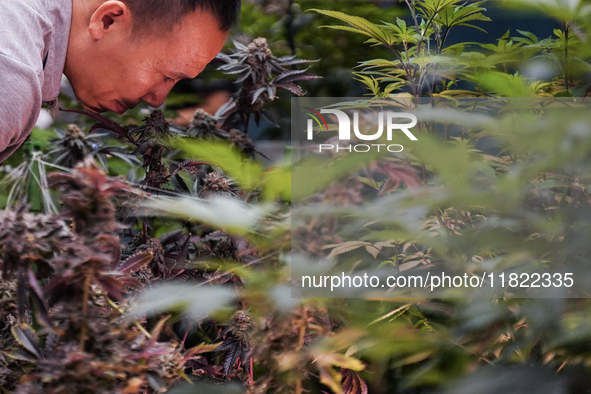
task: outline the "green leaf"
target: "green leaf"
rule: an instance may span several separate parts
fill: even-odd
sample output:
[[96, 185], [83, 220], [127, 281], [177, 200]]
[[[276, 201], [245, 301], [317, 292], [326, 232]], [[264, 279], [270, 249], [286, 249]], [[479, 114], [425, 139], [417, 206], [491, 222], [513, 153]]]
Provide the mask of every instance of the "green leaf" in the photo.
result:
[[451, 143], [427, 136], [422, 136], [413, 151], [414, 155], [423, 162], [434, 172], [438, 174], [449, 186], [457, 188], [457, 191], [463, 190], [467, 185], [468, 175], [472, 167], [472, 157], [467, 147], [459, 145], [452, 145]]
[[213, 166], [220, 168], [223, 172], [227, 174], [244, 189], [252, 189], [256, 187], [261, 178], [263, 170], [260, 163], [250, 160], [230, 144], [216, 141], [210, 141], [183, 139], [175, 142], [173, 146], [183, 151], [192, 158], [204, 161]]
[[[329, 28], [329, 29], [345, 31], [357, 33], [366, 35], [364, 31], [353, 27], [348, 26], [336, 25], [323, 25], [322, 28]], [[373, 38], [369, 40], [375, 40], [374, 43], [376, 43], [376, 42], [381, 44], [381, 42]]]
[[[530, 40], [529, 44], [534, 44], [539, 42], [539, 41], [536, 35], [530, 32], [517, 29], [517, 32], [526, 37]], [[512, 38], [513, 40], [517, 40], [519, 38]]]
[[461, 0], [425, 0], [417, 4], [421, 9], [426, 12], [427, 16], [429, 17], [440, 12], [445, 10], [445, 9], [449, 8], [459, 2]]
[[285, 201], [291, 201], [291, 166], [287, 166], [270, 168], [265, 172], [263, 182], [263, 196], [265, 200], [272, 201], [280, 198]]
[[416, 28], [414, 27], [407, 28], [406, 22], [403, 19], [397, 18], [397, 23], [395, 24], [384, 22], [383, 27], [388, 30], [393, 32], [395, 36], [399, 42], [412, 43], [416, 43], [420, 39], [420, 35], [416, 33]]
[[323, 250], [324, 249], [334, 248], [333, 249], [327, 258], [330, 260], [341, 254], [349, 252], [357, 249], [363, 246], [368, 246], [372, 245], [371, 243], [362, 241], [349, 241], [339, 244], [335, 244], [327, 245], [323, 246]]
[[491, 19], [482, 14], [480, 11], [485, 11], [485, 9], [479, 6], [484, 3], [481, 2], [455, 7], [448, 7], [438, 13], [435, 20], [448, 28], [451, 28], [457, 26], [466, 26], [482, 30], [480, 27], [469, 25], [468, 22], [477, 21], [491, 21]]
[[383, 155], [383, 153], [371, 152], [362, 155], [358, 154], [347, 155], [346, 160], [332, 161], [329, 159], [311, 156], [305, 158], [299, 162], [294, 164], [292, 174], [292, 201], [298, 201], [322, 190], [343, 177], [350, 175], [351, 173]]
[[476, 74], [473, 78], [474, 81], [480, 84], [488, 91], [504, 97], [531, 97], [532, 93], [530, 85], [522, 77], [517, 74], [513, 75], [495, 71], [490, 71], [482, 73]]
[[396, 65], [396, 62], [390, 61], [392, 60], [380, 59], [373, 59], [368, 61], [362, 62], [358, 65], [361, 67], [369, 67], [373, 66], [382, 67], [391, 67]]
[[338, 11], [311, 9], [307, 11], [312, 11], [344, 21], [356, 29], [355, 32], [366, 35], [377, 40], [382, 43], [389, 46], [393, 45], [396, 41], [396, 39], [392, 34], [367, 20], [367, 19], [355, 16], [348, 15]]

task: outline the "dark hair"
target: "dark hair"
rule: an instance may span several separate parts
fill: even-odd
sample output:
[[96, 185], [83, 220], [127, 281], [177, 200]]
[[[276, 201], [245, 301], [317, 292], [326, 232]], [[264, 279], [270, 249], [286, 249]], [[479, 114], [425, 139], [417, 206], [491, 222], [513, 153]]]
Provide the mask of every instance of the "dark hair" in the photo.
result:
[[216, 18], [221, 31], [229, 31], [237, 22], [239, 17], [241, 5], [241, 0], [123, 0], [128, 6], [134, 17], [134, 30], [143, 32], [154, 29], [157, 32], [163, 29], [169, 29], [181, 21], [183, 17], [197, 10], [205, 11], [210, 13]]

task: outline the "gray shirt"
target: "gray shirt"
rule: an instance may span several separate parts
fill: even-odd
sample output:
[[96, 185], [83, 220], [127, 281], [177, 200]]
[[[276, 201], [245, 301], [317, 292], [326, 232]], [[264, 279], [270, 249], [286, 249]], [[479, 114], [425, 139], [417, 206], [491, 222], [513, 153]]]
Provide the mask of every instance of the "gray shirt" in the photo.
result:
[[0, 0], [0, 162], [4, 161], [11, 154], [22, 144], [35, 125], [43, 100], [50, 106], [56, 105], [60, 87], [61, 77], [65, 63], [71, 23], [72, 7], [72, 0]]

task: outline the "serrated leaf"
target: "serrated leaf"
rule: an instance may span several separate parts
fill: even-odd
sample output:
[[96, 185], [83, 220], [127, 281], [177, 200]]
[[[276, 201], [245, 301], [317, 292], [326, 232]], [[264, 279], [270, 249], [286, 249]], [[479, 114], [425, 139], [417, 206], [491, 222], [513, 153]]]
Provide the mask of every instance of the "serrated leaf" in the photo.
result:
[[238, 346], [234, 346], [234, 347], [229, 348], [227, 353], [223, 364], [224, 366], [224, 373], [227, 377], [228, 376], [231, 369], [234, 364], [238, 358], [239, 354], [240, 354], [240, 350]]
[[14, 348], [16, 349], [11, 349], [4, 352], [3, 353], [7, 356], [11, 358], [16, 360], [34, 363], [39, 360], [38, 359], [35, 355], [25, 349], [21, 348]]
[[392, 244], [391, 241], [385, 241], [381, 242], [378, 242], [374, 244], [375, 246], [380, 248], [387, 247], [396, 247], [396, 245]]
[[358, 33], [366, 35], [379, 41], [386, 45], [391, 45], [396, 42], [396, 38], [389, 32], [372, 23], [364, 18], [353, 16], [337, 11], [312, 9], [309, 10], [344, 21], [360, 31]]
[[277, 85], [278, 88], [281, 88], [286, 90], [297, 96], [301, 96], [305, 93], [299, 86], [295, 84], [289, 83], [290, 84], [285, 84]]
[[399, 268], [401, 272], [406, 271], [415, 267], [421, 264], [423, 262], [420, 260], [416, 260], [418, 261], [413, 261], [401, 264]]
[[[323, 25], [322, 28], [329, 28], [329, 29], [345, 31], [352, 32], [360, 34], [367, 35], [364, 31], [353, 27], [348, 26], [336, 25]], [[381, 42], [373, 38], [369, 40], [374, 40], [374, 42], [379, 44]]]
[[25, 324], [19, 324], [12, 327], [11, 331], [13, 335], [17, 342], [27, 350], [33, 354], [38, 358], [41, 358], [41, 351], [38, 338], [34, 330], [29, 326]]
[[381, 250], [381, 248], [380, 248], [375, 245], [370, 245], [372, 246], [367, 246], [365, 247], [368, 253], [369, 253], [375, 258], [377, 258]]
[[[337, 244], [331, 252], [328, 257], [328, 259], [332, 259], [337, 256], [341, 254], [349, 252], [364, 246], [372, 245], [371, 243], [363, 241], [348, 241], [350, 242], [345, 242], [341, 244]], [[327, 249], [336, 245], [327, 245], [322, 248]]]
[[153, 257], [153, 253], [150, 251], [146, 251], [144, 252], [136, 253], [125, 260], [119, 267], [119, 271], [126, 274], [137, 271], [142, 268], [150, 262], [152, 261]]
[[262, 87], [257, 89], [252, 95], [251, 104], [254, 104], [257, 100], [261, 94], [267, 90], [267, 87], [265, 86]]

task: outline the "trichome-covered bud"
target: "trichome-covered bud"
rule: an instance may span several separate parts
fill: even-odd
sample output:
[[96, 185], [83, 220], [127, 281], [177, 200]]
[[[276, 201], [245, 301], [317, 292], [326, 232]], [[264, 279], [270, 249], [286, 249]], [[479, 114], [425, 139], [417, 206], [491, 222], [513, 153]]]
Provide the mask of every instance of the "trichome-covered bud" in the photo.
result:
[[207, 174], [204, 180], [203, 192], [204, 198], [214, 194], [219, 195], [230, 195], [232, 192], [232, 188], [233, 184], [231, 180], [223, 176], [216, 172], [212, 172]]

